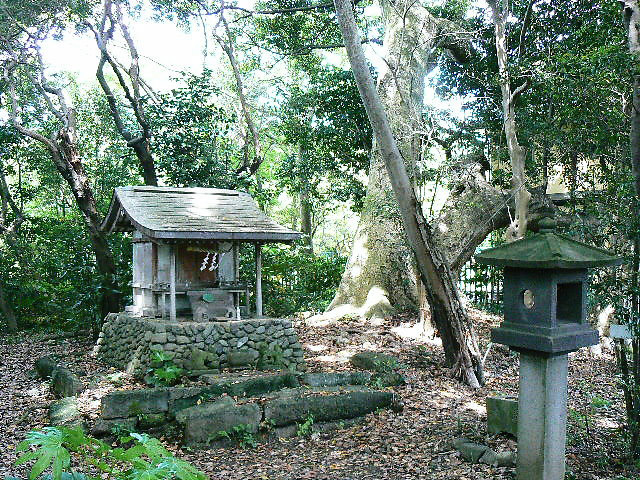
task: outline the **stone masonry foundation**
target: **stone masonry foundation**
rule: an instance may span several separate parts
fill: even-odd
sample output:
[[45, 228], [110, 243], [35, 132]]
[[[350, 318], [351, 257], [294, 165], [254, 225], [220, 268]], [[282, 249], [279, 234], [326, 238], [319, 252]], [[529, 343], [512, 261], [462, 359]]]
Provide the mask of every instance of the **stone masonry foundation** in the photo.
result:
[[94, 352], [98, 359], [110, 365], [136, 375], [144, 375], [150, 366], [152, 350], [162, 350], [177, 366], [187, 370], [215, 370], [246, 366], [272, 366], [297, 370], [304, 370], [303, 350], [290, 319], [253, 319], [218, 322], [170, 322], [157, 319], [133, 317], [123, 313], [107, 315]]

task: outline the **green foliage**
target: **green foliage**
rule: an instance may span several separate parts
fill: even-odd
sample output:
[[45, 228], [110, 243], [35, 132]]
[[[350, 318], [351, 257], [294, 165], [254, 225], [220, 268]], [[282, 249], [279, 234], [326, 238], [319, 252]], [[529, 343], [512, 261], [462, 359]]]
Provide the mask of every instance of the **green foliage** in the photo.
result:
[[[314, 255], [302, 246], [297, 246], [293, 248], [277, 245], [264, 245], [263, 250], [263, 261], [262, 276], [263, 292], [265, 314], [276, 317], [285, 317], [301, 311], [322, 311], [331, 301], [344, 271], [347, 259], [334, 252], [325, 252]], [[253, 251], [242, 249], [242, 265], [241, 272], [244, 280], [253, 290], [255, 280]]]
[[150, 375], [150, 382], [159, 386], [173, 386], [180, 382], [185, 373], [183, 369], [175, 365], [171, 358], [162, 350], [153, 350], [151, 354], [151, 367], [148, 372]]
[[252, 425], [241, 424], [233, 427], [231, 431], [220, 430], [213, 435], [210, 440], [215, 440], [226, 439], [235, 442], [239, 447], [244, 449], [249, 448], [257, 448], [258, 443], [254, 433]]
[[134, 443], [129, 447], [114, 447], [87, 435], [80, 429], [73, 429], [62, 427], [47, 427], [40, 431], [33, 431], [27, 434], [26, 439], [18, 445], [17, 450], [24, 452], [16, 462], [18, 466], [35, 461], [31, 469], [29, 480], [34, 480], [50, 468], [53, 480], [61, 480], [63, 472], [70, 467], [72, 458], [76, 460], [82, 468], [95, 469], [111, 478], [121, 480], [206, 480], [206, 476], [189, 463], [177, 458], [156, 439], [145, 434], [132, 433], [120, 440], [125, 444]]
[[307, 417], [303, 423], [297, 425], [297, 430], [296, 432], [297, 436], [305, 437], [310, 436], [313, 431], [314, 417], [310, 412]]
[[328, 198], [340, 201], [352, 200], [356, 211], [361, 211], [365, 192], [360, 173], [368, 171], [369, 154], [371, 149], [372, 132], [351, 72], [333, 67], [320, 67], [315, 65], [306, 68], [309, 81], [305, 88], [300, 84], [291, 86], [290, 96], [282, 108], [280, 129], [286, 142], [294, 148], [295, 153], [286, 157], [282, 162], [276, 174], [278, 181], [293, 192], [304, 192], [312, 199], [325, 204]]
[[211, 71], [206, 70], [200, 75], [183, 75], [183, 85], [163, 95], [159, 105], [153, 104], [149, 106], [149, 112], [155, 133], [154, 140], [157, 169], [166, 176], [171, 185], [247, 189], [251, 182], [245, 178], [239, 178], [235, 171], [238, 165], [240, 152], [239, 146], [231, 140], [230, 133], [235, 121], [235, 115], [229, 113], [219, 105], [220, 89], [215, 86]]

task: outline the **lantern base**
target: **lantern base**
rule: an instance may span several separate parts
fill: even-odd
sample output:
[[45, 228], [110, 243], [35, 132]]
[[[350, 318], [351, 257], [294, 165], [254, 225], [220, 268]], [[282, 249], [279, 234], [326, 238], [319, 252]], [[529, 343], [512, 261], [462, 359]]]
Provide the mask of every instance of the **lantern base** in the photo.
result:
[[599, 340], [598, 332], [594, 330], [587, 324], [569, 323], [550, 328], [513, 323], [505, 321], [500, 327], [491, 330], [491, 336], [492, 342], [518, 349], [555, 355], [575, 351], [580, 348], [597, 344]]

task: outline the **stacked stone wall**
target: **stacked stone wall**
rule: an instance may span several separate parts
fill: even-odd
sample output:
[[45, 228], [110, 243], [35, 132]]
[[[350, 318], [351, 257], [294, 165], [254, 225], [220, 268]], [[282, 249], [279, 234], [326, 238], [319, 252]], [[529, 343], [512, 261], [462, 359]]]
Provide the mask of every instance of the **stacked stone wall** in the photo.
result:
[[[107, 316], [94, 352], [98, 359], [110, 365], [137, 375], [143, 374], [150, 368], [152, 351], [161, 350], [178, 366], [187, 370], [217, 370], [251, 365], [260, 367], [260, 364], [298, 370], [304, 370], [303, 351], [290, 319], [257, 319], [217, 322], [171, 322], [147, 318], [138, 318], [121, 313]], [[272, 365], [275, 360], [279, 365]]]

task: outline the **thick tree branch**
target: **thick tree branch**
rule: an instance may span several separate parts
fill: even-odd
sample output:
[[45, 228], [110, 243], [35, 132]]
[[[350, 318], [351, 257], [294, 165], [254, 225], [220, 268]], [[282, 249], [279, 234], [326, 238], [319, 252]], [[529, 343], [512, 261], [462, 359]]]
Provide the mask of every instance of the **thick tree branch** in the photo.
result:
[[512, 92], [508, 63], [508, 54], [506, 24], [506, 19], [508, 15], [507, 0], [503, 0], [501, 9], [497, 4], [497, 0], [486, 0], [491, 10], [495, 33], [496, 51], [498, 62], [499, 74], [498, 78], [501, 90], [502, 98], [503, 123], [512, 172], [512, 185], [516, 201], [516, 212], [515, 219], [507, 230], [506, 237], [508, 241], [523, 238], [527, 229], [527, 212], [531, 196], [526, 187], [526, 179], [525, 168], [526, 158], [524, 149], [520, 144], [517, 137], [517, 126], [515, 112], [515, 101], [517, 97], [528, 85], [527, 81]]
[[[149, 87], [140, 78], [139, 55], [123, 16], [120, 1], [104, 0], [102, 17], [98, 28], [88, 22], [84, 23], [92, 31], [101, 54], [96, 73], [96, 77], [105, 95], [116, 129], [127, 143], [127, 146], [134, 150], [142, 168], [145, 183], [149, 185], [157, 185], [157, 178], [154, 161], [150, 148], [151, 130], [145, 114], [141, 90], [150, 91]], [[108, 62], [133, 112], [141, 131], [138, 136], [127, 130], [115, 95], [104, 74], [104, 67]], [[118, 27], [125, 40], [130, 58], [130, 65], [128, 69], [122, 66], [109, 51], [109, 44], [113, 37]]]

